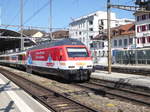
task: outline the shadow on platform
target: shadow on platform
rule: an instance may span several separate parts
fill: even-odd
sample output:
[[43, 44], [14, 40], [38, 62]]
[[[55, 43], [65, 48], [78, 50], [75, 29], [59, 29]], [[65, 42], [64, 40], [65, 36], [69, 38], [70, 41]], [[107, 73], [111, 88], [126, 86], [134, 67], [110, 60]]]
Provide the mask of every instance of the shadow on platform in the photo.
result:
[[10, 84], [11, 81], [10, 81], [5, 84], [0, 84], [0, 93], [4, 91], [6, 91], [13, 90], [13, 91], [17, 90], [21, 90], [21, 88], [12, 88]]
[[7, 106], [4, 108], [0, 108], [0, 112], [10, 112], [13, 108], [14, 110], [13, 104], [14, 106], [14, 101], [10, 101], [8, 105], [9, 106]]

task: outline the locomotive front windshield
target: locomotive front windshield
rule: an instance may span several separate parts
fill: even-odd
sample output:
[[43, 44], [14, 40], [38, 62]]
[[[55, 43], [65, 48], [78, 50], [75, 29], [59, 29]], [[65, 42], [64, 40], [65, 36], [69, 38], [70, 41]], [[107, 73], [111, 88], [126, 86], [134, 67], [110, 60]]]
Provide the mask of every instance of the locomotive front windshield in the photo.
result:
[[86, 48], [74, 47], [69, 47], [68, 49], [67, 47], [67, 52], [69, 57], [89, 57], [89, 55]]

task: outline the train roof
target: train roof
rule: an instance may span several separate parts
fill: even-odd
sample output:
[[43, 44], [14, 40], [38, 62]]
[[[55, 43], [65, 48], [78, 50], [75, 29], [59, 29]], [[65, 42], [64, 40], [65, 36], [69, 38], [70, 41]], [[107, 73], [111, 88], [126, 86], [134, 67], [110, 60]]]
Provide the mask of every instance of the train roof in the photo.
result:
[[28, 50], [30, 50], [39, 49], [52, 47], [56, 46], [69, 45], [84, 45], [82, 42], [76, 39], [70, 38], [64, 38], [66, 39], [58, 40], [51, 40], [53, 41], [43, 43], [33, 47]]
[[26, 54], [26, 51], [21, 51], [23, 52], [15, 52], [4, 54], [0, 55], [0, 57], [7, 56], [15, 55], [19, 55]]

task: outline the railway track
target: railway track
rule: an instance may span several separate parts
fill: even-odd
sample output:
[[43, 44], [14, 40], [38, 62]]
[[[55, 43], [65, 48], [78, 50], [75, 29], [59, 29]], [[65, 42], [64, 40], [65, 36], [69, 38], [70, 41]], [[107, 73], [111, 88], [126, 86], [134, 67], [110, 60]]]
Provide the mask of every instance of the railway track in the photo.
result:
[[97, 83], [92, 81], [88, 83], [76, 84], [74, 85], [82, 88], [86, 88], [88, 90], [86, 91], [91, 91], [95, 93], [96, 94], [98, 94], [106, 97], [113, 98], [113, 99], [116, 98], [120, 100], [129, 101], [136, 104], [140, 104], [141, 106], [141, 104], [145, 106], [150, 106], [150, 94], [148, 93], [137, 91], [121, 87], [120, 85], [120, 87], [116, 86], [112, 86], [115, 85], [116, 84], [111, 85], [109, 83], [108, 85], [106, 81], [104, 85], [104, 83]]
[[26, 79], [16, 74], [4, 69], [0, 68], [0, 72], [8, 78], [19, 86], [30, 94], [36, 99], [44, 105], [49, 109], [55, 112], [97, 112], [97, 111], [89, 107], [84, 105], [79, 102], [75, 101], [72, 99], [67, 97], [52, 90], [46, 88], [37, 84]]

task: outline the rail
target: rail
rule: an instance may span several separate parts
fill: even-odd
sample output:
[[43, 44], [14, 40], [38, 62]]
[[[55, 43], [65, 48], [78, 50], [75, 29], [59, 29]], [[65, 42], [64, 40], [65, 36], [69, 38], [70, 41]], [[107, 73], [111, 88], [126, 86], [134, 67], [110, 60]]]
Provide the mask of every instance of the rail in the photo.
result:
[[74, 101], [74, 100], [54, 91], [44, 87], [40, 85], [26, 79], [14, 73], [4, 69], [0, 68], [0, 72], [15, 83], [31, 95], [40, 102], [44, 105], [49, 109], [55, 112], [97, 112], [97, 111], [87, 106], [80, 103], [81, 102]]

